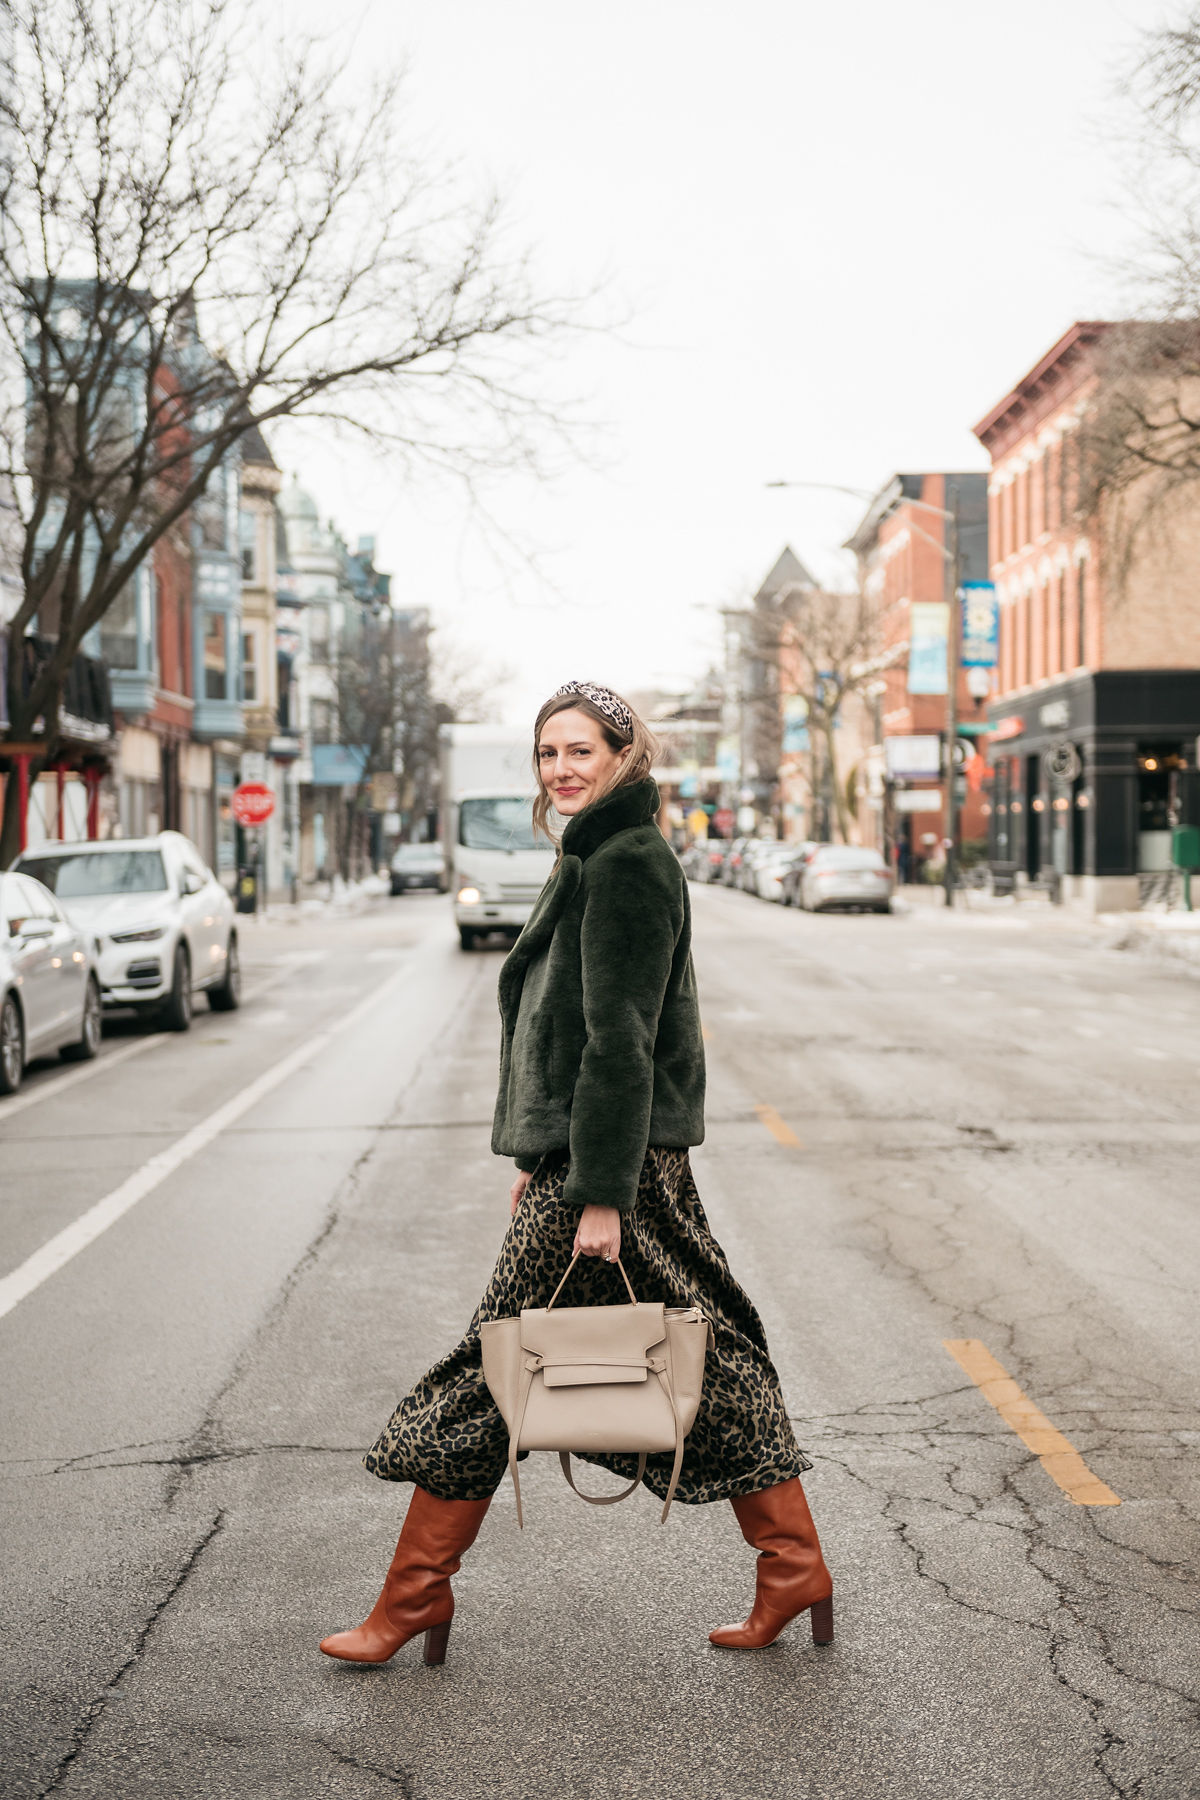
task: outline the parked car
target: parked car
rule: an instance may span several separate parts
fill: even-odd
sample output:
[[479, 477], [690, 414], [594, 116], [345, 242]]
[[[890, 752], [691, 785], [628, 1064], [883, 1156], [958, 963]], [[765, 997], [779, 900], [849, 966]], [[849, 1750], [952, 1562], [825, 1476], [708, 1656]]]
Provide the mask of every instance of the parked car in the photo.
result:
[[744, 892], [757, 893], [757, 876], [760, 865], [778, 851], [779, 845], [775, 839], [756, 839], [749, 840], [743, 853], [737, 877], [737, 884]]
[[785, 870], [782, 880], [781, 900], [784, 905], [801, 905], [800, 887], [807, 864], [816, 851], [824, 847], [819, 840], [806, 840], [797, 847], [793, 860]]
[[0, 1095], [12, 1095], [19, 1088], [27, 1061], [56, 1052], [82, 1059], [94, 1058], [101, 1042], [101, 997], [88, 936], [71, 922], [46, 886], [26, 874], [11, 872], [0, 875]]
[[843, 845], [825, 845], [813, 854], [805, 866], [801, 883], [801, 905], [815, 913], [834, 907], [855, 908], [885, 913], [890, 911], [893, 877], [881, 854], [875, 850]]
[[741, 836], [729, 842], [723, 859], [719, 879], [726, 886], [737, 886], [745, 850], [755, 840], [746, 836]]
[[755, 890], [759, 898], [775, 902], [782, 901], [782, 888], [784, 876], [801, 854], [801, 847], [793, 843], [780, 843], [773, 846], [770, 852], [760, 857], [755, 864]]
[[681, 856], [681, 864], [688, 879], [703, 883], [719, 881], [729, 846], [723, 839], [699, 839], [688, 846]]
[[204, 991], [213, 1011], [236, 1010], [242, 993], [233, 901], [188, 839], [175, 831], [165, 831], [149, 838], [45, 844], [23, 854], [14, 867], [37, 877], [52, 891], [71, 920], [92, 938], [102, 1002], [105, 1007], [134, 1007], [157, 1018], [167, 1029], [183, 1031], [190, 1027], [195, 993]]
[[430, 889], [441, 892], [447, 890], [445, 858], [441, 845], [437, 842], [400, 844], [397, 848], [390, 862], [390, 890], [393, 897], [409, 890]]

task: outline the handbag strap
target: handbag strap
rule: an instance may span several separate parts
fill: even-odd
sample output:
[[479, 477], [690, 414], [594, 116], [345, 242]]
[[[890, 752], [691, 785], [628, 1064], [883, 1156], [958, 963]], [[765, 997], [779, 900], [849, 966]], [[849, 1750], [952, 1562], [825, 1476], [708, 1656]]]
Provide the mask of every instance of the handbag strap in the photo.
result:
[[647, 1453], [643, 1452], [639, 1454], [637, 1474], [628, 1487], [616, 1493], [605, 1496], [590, 1496], [579, 1490], [573, 1478], [571, 1467], [571, 1452], [560, 1450], [559, 1455], [561, 1467], [566, 1480], [575, 1493], [588, 1504], [603, 1505], [615, 1504], [629, 1497], [642, 1482], [647, 1463]]
[[[659, 1380], [670, 1406], [675, 1426], [675, 1442], [673, 1464], [660, 1521], [665, 1524], [677, 1489], [685, 1447], [684, 1438], [671, 1384], [666, 1372], [665, 1359], [655, 1358], [650, 1361], [650, 1367]], [[606, 1496], [590, 1496], [578, 1489], [572, 1475], [570, 1452], [559, 1451], [560, 1464], [566, 1480], [576, 1494], [590, 1504], [597, 1505], [615, 1504], [631, 1496], [643, 1480], [647, 1464], [647, 1453], [640, 1453], [637, 1474], [628, 1487], [615, 1494]], [[516, 1485], [515, 1457], [510, 1453], [510, 1467]], [[520, 1516], [520, 1504], [518, 1495], [518, 1516]]]
[[[576, 1253], [563, 1277], [547, 1305], [546, 1311], [552, 1310], [562, 1290], [579, 1260], [579, 1253]], [[618, 1256], [615, 1260], [615, 1265], [620, 1272], [628, 1293], [631, 1302], [636, 1305], [637, 1299], [621, 1260]]]

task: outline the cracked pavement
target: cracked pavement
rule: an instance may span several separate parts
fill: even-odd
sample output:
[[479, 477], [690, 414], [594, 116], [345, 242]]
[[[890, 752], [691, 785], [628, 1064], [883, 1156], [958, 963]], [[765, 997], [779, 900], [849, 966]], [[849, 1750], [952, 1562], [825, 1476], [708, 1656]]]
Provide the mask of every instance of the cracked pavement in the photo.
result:
[[[715, 1652], [705, 1631], [749, 1605], [754, 1567], [727, 1507], [675, 1508], [665, 1530], [646, 1495], [611, 1511], [581, 1507], [548, 1457], [528, 1464], [527, 1529], [519, 1534], [506, 1484], [455, 1584], [459, 1607], [444, 1669], [425, 1669], [415, 1645], [379, 1670], [327, 1663], [316, 1639], [365, 1615], [385, 1570], [407, 1492], [367, 1478], [358, 1460], [402, 1390], [462, 1332], [504, 1234], [508, 1170], [488, 1153], [500, 952], [459, 954], [440, 898], [404, 897], [352, 918], [254, 927], [245, 949], [251, 1001], [237, 1018], [202, 1017], [191, 1034], [0, 1122], [0, 1214], [10, 1268], [136, 1168], [399, 970], [400, 986], [0, 1322], [5, 1407], [0, 1502], [4, 1542], [3, 1795], [135, 1800], [402, 1795], [411, 1800], [705, 1799], [1180, 1800], [1199, 1794], [1197, 1182], [1200, 978], [1033, 919], [803, 917], [723, 890], [692, 890], [710, 1070], [709, 1137], [694, 1163], [713, 1227], [763, 1315], [800, 1438], [816, 1464], [806, 1483], [838, 1587], [837, 1644], [819, 1653], [799, 1626], [760, 1656]], [[942, 1346], [977, 1337], [1117, 1495], [1120, 1507], [1075, 1507]], [[779, 1144], [754, 1110], [773, 1107], [801, 1143]]]

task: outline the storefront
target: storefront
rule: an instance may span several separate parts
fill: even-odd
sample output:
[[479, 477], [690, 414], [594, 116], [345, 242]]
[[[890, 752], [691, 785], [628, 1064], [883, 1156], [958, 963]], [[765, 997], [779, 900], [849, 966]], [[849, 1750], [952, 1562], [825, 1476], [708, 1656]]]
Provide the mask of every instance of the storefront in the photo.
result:
[[1128, 910], [1165, 895], [1170, 869], [1170, 836], [1175, 825], [1200, 823], [1200, 778], [1196, 769], [1200, 730], [1200, 670], [1112, 671], [1066, 678], [1029, 693], [994, 703], [990, 713], [989, 861], [997, 882], [1041, 882], [1090, 911]]

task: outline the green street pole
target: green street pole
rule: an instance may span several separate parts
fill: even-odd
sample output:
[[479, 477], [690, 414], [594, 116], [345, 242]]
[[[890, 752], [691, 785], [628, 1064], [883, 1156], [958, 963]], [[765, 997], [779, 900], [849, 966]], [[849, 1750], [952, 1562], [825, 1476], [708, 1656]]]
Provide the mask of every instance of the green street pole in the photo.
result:
[[946, 906], [953, 906], [957, 873], [959, 817], [956, 792], [957, 770], [955, 755], [957, 736], [957, 694], [960, 658], [959, 554], [958, 541], [958, 491], [956, 483], [949, 483], [946, 497], [944, 582], [948, 608], [946, 739], [945, 752], [946, 801], [945, 805], [946, 837], [944, 880]]

